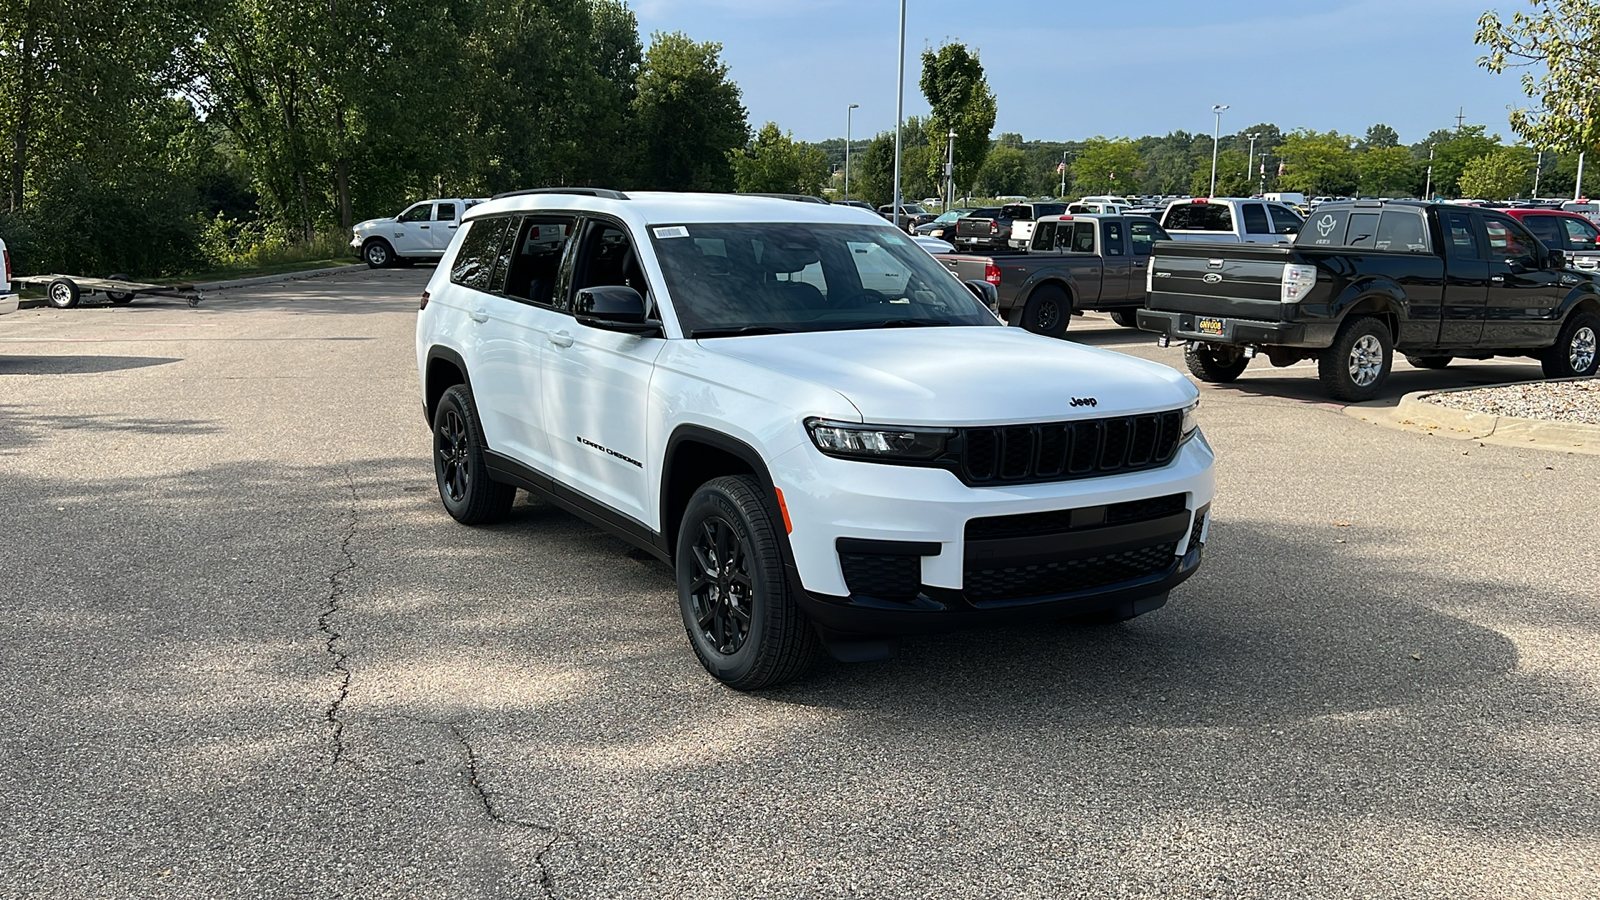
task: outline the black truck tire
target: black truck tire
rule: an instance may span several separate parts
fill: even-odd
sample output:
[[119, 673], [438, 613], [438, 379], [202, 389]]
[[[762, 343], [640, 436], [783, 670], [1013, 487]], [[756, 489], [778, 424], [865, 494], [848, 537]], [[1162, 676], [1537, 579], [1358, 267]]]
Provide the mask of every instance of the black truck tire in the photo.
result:
[[1187, 367], [1196, 378], [1206, 383], [1231, 383], [1241, 375], [1248, 365], [1249, 359], [1244, 356], [1242, 348], [1229, 345], [1218, 345], [1197, 341], [1189, 341], [1184, 348], [1184, 356]]
[[1551, 378], [1584, 377], [1595, 375], [1600, 366], [1600, 352], [1597, 348], [1597, 338], [1600, 334], [1600, 316], [1590, 312], [1579, 312], [1570, 316], [1560, 332], [1557, 342], [1540, 357], [1544, 376]]
[[1369, 316], [1353, 316], [1343, 323], [1330, 347], [1319, 354], [1319, 376], [1325, 391], [1334, 399], [1349, 402], [1361, 402], [1375, 398], [1391, 370], [1393, 359], [1393, 342], [1388, 326], [1379, 319]]
[[1445, 369], [1453, 360], [1454, 356], [1416, 356], [1407, 354], [1405, 358], [1408, 363], [1414, 367], [1424, 369]]
[[362, 250], [362, 258], [372, 269], [385, 268], [397, 265], [397, 258], [390, 244], [382, 238], [374, 238], [367, 241]]
[[1127, 328], [1137, 328], [1137, 315], [1135, 310], [1116, 310], [1110, 312], [1110, 316], [1117, 325]]
[[736, 690], [749, 691], [776, 686], [804, 675], [820, 649], [820, 635], [799, 608], [783, 571], [780, 532], [762, 498], [762, 486], [750, 475], [718, 477], [703, 484], [689, 500], [678, 535], [675, 559], [681, 613], [693, 651], [711, 675]]
[[1072, 312], [1070, 296], [1066, 291], [1056, 286], [1047, 284], [1035, 289], [1030, 295], [1023, 309], [1021, 324], [1025, 330], [1046, 336], [1060, 338], [1065, 334]]

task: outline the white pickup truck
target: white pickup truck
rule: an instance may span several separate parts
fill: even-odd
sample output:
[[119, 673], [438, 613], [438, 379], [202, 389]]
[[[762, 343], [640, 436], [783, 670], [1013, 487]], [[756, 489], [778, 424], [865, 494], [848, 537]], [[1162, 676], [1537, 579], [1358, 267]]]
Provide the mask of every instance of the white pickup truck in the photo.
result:
[[17, 311], [19, 301], [19, 295], [12, 287], [12, 271], [9, 253], [3, 240], [0, 238], [0, 314]]
[[1233, 243], [1258, 243], [1281, 244], [1292, 243], [1305, 221], [1285, 204], [1252, 199], [1222, 198], [1194, 198], [1175, 202], [1166, 209], [1160, 223], [1173, 240]]
[[483, 201], [479, 199], [446, 198], [421, 201], [410, 206], [396, 216], [363, 221], [354, 226], [350, 248], [372, 268], [382, 268], [418, 260], [439, 260], [459, 227], [466, 210]]

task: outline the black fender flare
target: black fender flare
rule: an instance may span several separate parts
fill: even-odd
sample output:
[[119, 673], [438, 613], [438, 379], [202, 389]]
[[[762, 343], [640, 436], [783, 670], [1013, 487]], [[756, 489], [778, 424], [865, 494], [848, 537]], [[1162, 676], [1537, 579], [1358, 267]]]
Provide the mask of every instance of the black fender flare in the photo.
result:
[[[749, 466], [763, 490], [763, 496], [773, 521], [781, 526], [785, 519], [785, 513], [778, 501], [776, 486], [764, 459], [754, 447], [742, 440], [701, 425], [686, 423], [675, 427], [668, 438], [661, 462], [661, 482], [658, 486], [662, 545], [670, 560], [675, 554], [678, 523], [671, 518], [668, 478], [682, 445], [690, 441], [710, 446], [729, 454]], [[800, 587], [792, 549], [789, 542], [787, 527], [779, 527], [781, 557], [796, 589]]]
[[472, 389], [469, 370], [463, 357], [452, 348], [441, 345], [433, 345], [427, 351], [424, 376], [425, 380], [424, 413], [428, 424], [432, 427], [432, 416], [439, 398], [446, 388], [435, 390], [432, 382], [433, 364], [436, 360], [448, 362], [461, 373], [462, 379], [470, 392]]
[[1564, 322], [1569, 315], [1575, 310], [1581, 308], [1600, 313], [1600, 287], [1592, 282], [1586, 282], [1574, 287], [1563, 299], [1561, 303], [1555, 310], [1555, 317], [1558, 322]]

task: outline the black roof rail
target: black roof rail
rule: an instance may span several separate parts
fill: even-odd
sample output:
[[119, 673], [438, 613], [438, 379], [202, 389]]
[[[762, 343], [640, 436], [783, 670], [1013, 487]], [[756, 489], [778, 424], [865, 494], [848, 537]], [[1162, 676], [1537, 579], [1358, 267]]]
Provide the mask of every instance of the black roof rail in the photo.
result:
[[574, 187], [548, 187], [542, 188], [527, 189], [496, 194], [492, 199], [496, 200], [510, 197], [530, 195], [549, 194], [558, 194], [588, 196], [599, 198], [615, 200], [628, 200], [627, 195], [619, 191], [602, 188]]
[[754, 192], [738, 192], [742, 196], [751, 196], [790, 200], [800, 202], [806, 202], [822, 204], [828, 204], [832, 203], [827, 199], [811, 195], [788, 193]]

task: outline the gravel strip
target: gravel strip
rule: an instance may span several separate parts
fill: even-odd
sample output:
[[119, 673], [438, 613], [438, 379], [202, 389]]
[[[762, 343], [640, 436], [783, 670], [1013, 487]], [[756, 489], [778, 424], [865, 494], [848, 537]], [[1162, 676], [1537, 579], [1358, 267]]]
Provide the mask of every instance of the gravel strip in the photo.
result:
[[1533, 382], [1435, 394], [1424, 397], [1429, 402], [1452, 408], [1501, 416], [1600, 425], [1600, 379], [1555, 382]]

